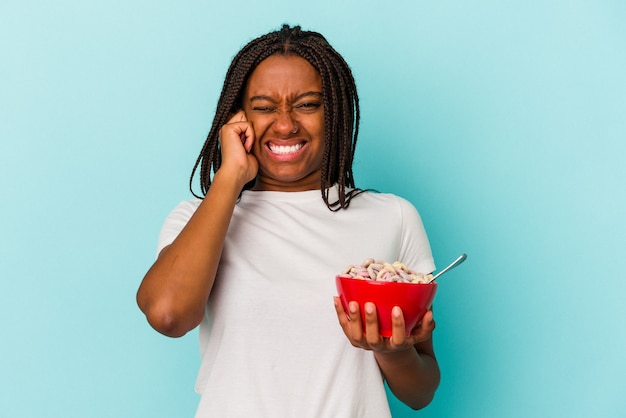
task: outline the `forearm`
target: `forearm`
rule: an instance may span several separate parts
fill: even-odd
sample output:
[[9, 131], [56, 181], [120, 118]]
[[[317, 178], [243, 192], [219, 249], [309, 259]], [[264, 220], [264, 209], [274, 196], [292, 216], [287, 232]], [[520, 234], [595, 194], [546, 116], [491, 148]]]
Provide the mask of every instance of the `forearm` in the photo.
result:
[[390, 389], [398, 399], [414, 409], [423, 408], [431, 402], [440, 380], [440, 371], [432, 350], [419, 351], [413, 347], [400, 352], [386, 353], [375, 353], [375, 357], [383, 375]]
[[242, 186], [224, 173], [218, 172], [204, 200], [174, 242], [162, 252], [143, 280], [137, 294], [137, 301], [140, 308], [145, 313], [149, 323], [158, 331], [166, 335], [174, 337], [181, 336], [198, 325], [204, 314], [205, 305], [213, 285], [225, 238], [238, 196]]

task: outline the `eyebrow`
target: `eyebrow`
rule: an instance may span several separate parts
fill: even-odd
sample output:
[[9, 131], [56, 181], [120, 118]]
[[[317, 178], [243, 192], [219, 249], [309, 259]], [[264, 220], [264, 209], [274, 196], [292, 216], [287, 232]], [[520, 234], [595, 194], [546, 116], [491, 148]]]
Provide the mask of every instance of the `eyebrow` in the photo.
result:
[[[320, 92], [313, 91], [309, 91], [301, 94], [297, 96], [292, 100], [295, 101], [302, 99], [306, 97], [313, 96], [320, 98], [324, 95]], [[261, 100], [268, 101], [274, 103], [276, 103], [276, 99], [275, 101], [272, 97], [265, 95], [258, 95], [250, 98], [249, 101], [252, 102], [257, 100]]]

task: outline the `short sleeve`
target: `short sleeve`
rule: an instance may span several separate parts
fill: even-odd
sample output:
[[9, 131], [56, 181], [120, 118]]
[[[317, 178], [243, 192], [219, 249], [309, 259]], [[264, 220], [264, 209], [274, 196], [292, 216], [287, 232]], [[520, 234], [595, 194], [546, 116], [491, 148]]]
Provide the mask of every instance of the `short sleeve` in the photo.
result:
[[159, 235], [157, 247], [157, 257], [164, 248], [172, 243], [183, 229], [202, 201], [199, 199], [192, 199], [194, 200], [182, 201], [170, 213], [165, 220]]
[[435, 271], [435, 266], [428, 238], [421, 218], [416, 208], [409, 202], [403, 198], [399, 198], [402, 217], [402, 232], [399, 259], [412, 269], [418, 272], [426, 274]]

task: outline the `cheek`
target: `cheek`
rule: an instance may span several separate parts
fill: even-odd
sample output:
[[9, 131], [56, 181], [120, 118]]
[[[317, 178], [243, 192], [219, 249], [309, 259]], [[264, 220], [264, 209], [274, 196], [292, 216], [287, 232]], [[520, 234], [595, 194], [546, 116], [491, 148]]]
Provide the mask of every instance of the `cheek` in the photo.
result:
[[324, 119], [322, 114], [320, 117], [313, 118], [309, 120], [303, 121], [302, 123], [310, 134], [318, 137], [323, 140], [324, 134]]
[[262, 138], [268, 129], [272, 121], [268, 121], [264, 118], [253, 117], [247, 119], [252, 125], [254, 132], [256, 141]]

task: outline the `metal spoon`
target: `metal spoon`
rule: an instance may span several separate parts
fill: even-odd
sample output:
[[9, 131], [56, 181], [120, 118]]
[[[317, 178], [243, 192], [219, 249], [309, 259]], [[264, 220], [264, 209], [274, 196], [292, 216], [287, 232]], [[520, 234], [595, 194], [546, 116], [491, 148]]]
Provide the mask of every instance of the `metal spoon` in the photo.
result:
[[437, 279], [440, 276], [446, 272], [456, 267], [462, 263], [466, 260], [467, 256], [464, 252], [454, 261], [449, 265], [434, 276], [433, 277], [428, 283], [430, 283]]

